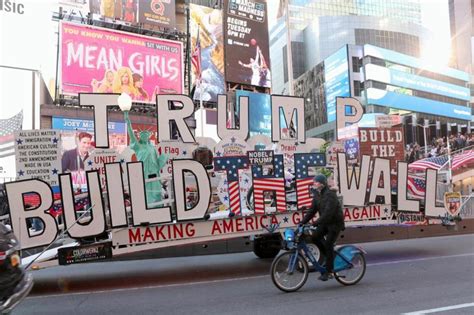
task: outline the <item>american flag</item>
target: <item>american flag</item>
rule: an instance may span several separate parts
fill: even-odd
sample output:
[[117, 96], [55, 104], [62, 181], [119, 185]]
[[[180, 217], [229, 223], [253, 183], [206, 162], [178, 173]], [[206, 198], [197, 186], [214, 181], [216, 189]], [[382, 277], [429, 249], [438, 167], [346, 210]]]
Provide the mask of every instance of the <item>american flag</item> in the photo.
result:
[[273, 174], [267, 175], [263, 175], [263, 167], [260, 165], [252, 165], [254, 194], [254, 208], [256, 214], [265, 214], [264, 192], [273, 191], [276, 195], [276, 199], [277, 211], [282, 212], [286, 211], [285, 181], [284, 174], [283, 155], [274, 155], [273, 164]]
[[[410, 164], [409, 163], [409, 168], [413, 170], [426, 170], [427, 168], [431, 168], [439, 170], [440, 168], [448, 162], [448, 155], [442, 155], [444, 156], [423, 159]], [[453, 154], [451, 160], [452, 170], [455, 170], [474, 161], [474, 150], [466, 150], [459, 153]]]
[[19, 113], [10, 118], [6, 119], [0, 119], [0, 158], [2, 158], [13, 155], [15, 154], [14, 147], [14, 132], [22, 129], [23, 117], [23, 113], [22, 109]]
[[196, 76], [196, 80], [201, 80], [201, 54], [200, 35], [200, 30], [198, 27], [197, 39], [196, 37], [196, 42], [191, 58], [192, 64], [195, 70]]
[[409, 163], [409, 168], [413, 170], [425, 170], [428, 168], [439, 170], [442, 166], [448, 162], [448, 156], [444, 155], [444, 156], [435, 157], [419, 160], [410, 164]]
[[236, 156], [232, 157], [218, 157], [214, 158], [214, 171], [227, 171], [227, 179], [229, 198], [230, 209], [233, 213], [239, 215], [241, 212], [239, 177], [239, 169], [247, 168], [249, 163], [247, 156]]
[[310, 184], [312, 186], [313, 178], [308, 176], [308, 167], [315, 166], [326, 166], [326, 161], [325, 154], [319, 153], [295, 153], [294, 158], [296, 165], [296, 179], [297, 201], [298, 208], [305, 207], [310, 207], [312, 203], [312, 197], [310, 191]]
[[454, 155], [452, 161], [452, 169], [454, 170], [474, 161], [474, 150], [466, 150], [462, 152]]
[[409, 197], [420, 199], [424, 199], [426, 188], [426, 182], [424, 179], [409, 175], [408, 177], [407, 188]]

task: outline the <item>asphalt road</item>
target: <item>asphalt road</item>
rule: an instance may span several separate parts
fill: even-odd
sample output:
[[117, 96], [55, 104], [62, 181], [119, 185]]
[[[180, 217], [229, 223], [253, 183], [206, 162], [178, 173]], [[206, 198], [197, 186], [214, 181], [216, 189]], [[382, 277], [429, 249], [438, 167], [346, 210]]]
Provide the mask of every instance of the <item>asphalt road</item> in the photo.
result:
[[344, 287], [333, 280], [325, 283], [317, 280], [317, 274], [311, 274], [305, 286], [297, 293], [282, 293], [272, 284], [268, 271], [271, 261], [257, 259], [251, 253], [160, 259], [156, 260], [101, 263], [51, 268], [33, 272], [37, 285], [44, 286], [35, 288], [35, 293], [20, 304], [13, 314], [233, 314], [397, 314], [421, 311], [441, 314], [474, 314], [474, 235], [455, 236], [360, 244], [367, 250], [368, 269], [364, 279], [353, 287]]

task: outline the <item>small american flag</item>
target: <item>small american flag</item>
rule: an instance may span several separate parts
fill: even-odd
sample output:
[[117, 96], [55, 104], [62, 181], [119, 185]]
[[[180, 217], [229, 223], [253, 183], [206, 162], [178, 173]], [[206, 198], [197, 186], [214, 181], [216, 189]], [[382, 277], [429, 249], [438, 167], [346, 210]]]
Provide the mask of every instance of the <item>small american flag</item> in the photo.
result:
[[200, 34], [200, 30], [198, 27], [198, 30], [195, 47], [192, 53], [191, 60], [193, 66], [195, 70], [196, 76], [196, 80], [200, 81], [201, 79], [201, 53]]
[[247, 156], [236, 156], [232, 157], [218, 157], [214, 158], [214, 171], [227, 171], [227, 178], [229, 197], [230, 210], [237, 215], [241, 213], [240, 193], [239, 178], [239, 169], [247, 168], [249, 163]]
[[265, 214], [264, 192], [271, 191], [275, 192], [276, 198], [277, 211], [282, 212], [286, 212], [285, 180], [284, 176], [283, 155], [275, 155], [273, 162], [273, 174], [269, 175], [263, 175], [263, 167], [259, 165], [252, 166], [254, 193], [254, 208], [256, 214]]
[[313, 182], [313, 178], [308, 176], [308, 167], [313, 166], [325, 166], [326, 164], [325, 154], [319, 153], [295, 153], [294, 157], [296, 165], [296, 184], [297, 196], [298, 208], [305, 207], [310, 207], [312, 203], [312, 198], [310, 190], [310, 186]]
[[413, 198], [422, 199], [424, 198], [426, 189], [426, 181], [423, 179], [410, 175], [408, 177], [407, 187], [408, 191], [408, 195]]
[[14, 147], [14, 132], [22, 129], [23, 117], [23, 112], [22, 109], [19, 113], [10, 118], [6, 119], [0, 119], [0, 158], [10, 156], [15, 154]]

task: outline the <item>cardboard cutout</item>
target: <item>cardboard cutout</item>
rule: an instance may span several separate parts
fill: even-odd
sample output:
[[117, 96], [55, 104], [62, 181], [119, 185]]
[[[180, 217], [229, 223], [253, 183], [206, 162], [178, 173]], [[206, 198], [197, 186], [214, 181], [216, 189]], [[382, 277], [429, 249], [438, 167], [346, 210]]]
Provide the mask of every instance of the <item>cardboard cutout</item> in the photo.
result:
[[228, 119], [227, 114], [227, 95], [218, 95], [218, 136], [222, 139], [234, 137], [243, 140], [247, 139], [249, 131], [249, 103], [248, 105], [249, 99], [248, 97], [240, 97], [240, 112], [236, 113], [239, 118], [240, 125], [239, 128], [227, 128], [227, 123]]
[[397, 193], [397, 210], [402, 211], [419, 212], [420, 200], [411, 200], [407, 198], [407, 191], [408, 169], [408, 163], [402, 162], [398, 162], [397, 172], [398, 176]]
[[[158, 132], [158, 142], [174, 140], [171, 137], [171, 121], [175, 122], [183, 143], [195, 143], [194, 137], [184, 119], [190, 117], [194, 114], [194, 105], [192, 99], [185, 95], [164, 94], [157, 96]], [[171, 105], [175, 102], [181, 104], [183, 107], [179, 109], [171, 109]]]
[[277, 142], [282, 140], [281, 133], [281, 127], [282, 125], [280, 119], [280, 108], [282, 108], [286, 122], [289, 128], [293, 119], [293, 115], [296, 115], [296, 126], [292, 126], [297, 130], [297, 136], [295, 140], [304, 143], [306, 139], [305, 133], [304, 116], [304, 99], [298, 97], [280, 96], [272, 95], [271, 99], [272, 117], [272, 141]]
[[426, 182], [425, 205], [425, 216], [434, 216], [436, 217], [445, 215], [447, 211], [443, 206], [440, 207], [436, 206], [436, 199], [437, 177], [438, 171], [433, 169], [426, 169]]
[[[361, 103], [357, 99], [348, 97], [336, 97], [336, 128], [337, 140], [341, 140], [343, 138], [339, 134], [339, 130], [341, 130], [349, 124], [353, 124], [358, 122], [362, 117], [364, 111]], [[350, 107], [351, 110], [346, 110], [346, 107]], [[351, 112], [351, 114], [347, 113]]]
[[[391, 197], [390, 164], [390, 160], [386, 159], [379, 158], [375, 158], [372, 175], [372, 180], [370, 192], [369, 203], [376, 203], [376, 196], [384, 196], [384, 204], [391, 205]], [[380, 179], [382, 179], [382, 187], [380, 187]]]
[[350, 180], [349, 179], [347, 165], [347, 159], [345, 153], [338, 153], [338, 167], [340, 192], [344, 197], [344, 205], [365, 206], [365, 199], [367, 191], [367, 183], [369, 174], [370, 160], [370, 156], [364, 155], [362, 159], [359, 176], [358, 176], [353, 168]]

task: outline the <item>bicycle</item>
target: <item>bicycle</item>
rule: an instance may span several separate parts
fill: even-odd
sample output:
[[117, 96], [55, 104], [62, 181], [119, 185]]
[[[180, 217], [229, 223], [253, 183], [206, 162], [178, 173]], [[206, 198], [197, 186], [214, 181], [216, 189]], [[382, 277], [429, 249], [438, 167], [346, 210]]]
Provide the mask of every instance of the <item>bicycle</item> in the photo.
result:
[[[327, 270], [313, 254], [305, 240], [305, 235], [314, 228], [307, 226], [302, 226], [294, 230], [290, 228], [286, 229], [283, 234], [285, 252], [276, 257], [272, 263], [271, 268], [271, 277], [273, 282], [277, 288], [285, 292], [293, 292], [298, 290], [306, 283], [309, 272], [316, 272], [325, 273]], [[343, 285], [354, 285], [362, 279], [365, 273], [366, 269], [365, 251], [354, 245], [344, 245], [335, 249], [334, 269], [334, 278]], [[308, 265], [308, 260], [312, 265], [312, 270]]]

